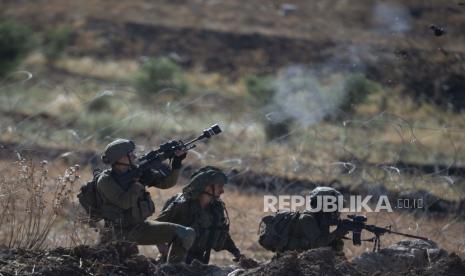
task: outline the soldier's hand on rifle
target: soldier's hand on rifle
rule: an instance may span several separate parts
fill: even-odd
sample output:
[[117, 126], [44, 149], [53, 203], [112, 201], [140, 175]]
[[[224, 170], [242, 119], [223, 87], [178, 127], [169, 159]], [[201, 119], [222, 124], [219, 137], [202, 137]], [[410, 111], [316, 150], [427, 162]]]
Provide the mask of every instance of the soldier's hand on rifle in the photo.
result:
[[335, 229], [334, 233], [341, 237], [345, 236], [347, 234], [352, 230], [352, 226], [351, 221], [350, 221], [346, 219], [341, 219], [343, 220], [339, 220], [336, 230]]
[[174, 152], [174, 155], [172, 163], [172, 168], [175, 169], [180, 169], [182, 165], [182, 160], [184, 160], [186, 158], [187, 154], [187, 149], [185, 148], [181, 149], [179, 149]]

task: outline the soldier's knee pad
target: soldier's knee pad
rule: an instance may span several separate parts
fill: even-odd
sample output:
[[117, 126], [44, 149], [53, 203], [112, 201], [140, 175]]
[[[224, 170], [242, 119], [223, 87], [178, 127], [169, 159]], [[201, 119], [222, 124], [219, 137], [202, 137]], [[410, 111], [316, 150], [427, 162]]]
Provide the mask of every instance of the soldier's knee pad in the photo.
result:
[[194, 229], [189, 227], [180, 226], [176, 228], [176, 233], [177, 237], [181, 240], [183, 247], [187, 250], [192, 246], [195, 240], [196, 235]]

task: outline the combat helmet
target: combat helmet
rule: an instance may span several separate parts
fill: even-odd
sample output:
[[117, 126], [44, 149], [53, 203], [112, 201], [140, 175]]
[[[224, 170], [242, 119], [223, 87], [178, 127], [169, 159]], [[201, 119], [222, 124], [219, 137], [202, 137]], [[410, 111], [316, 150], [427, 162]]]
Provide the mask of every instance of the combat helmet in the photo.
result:
[[340, 192], [335, 189], [330, 187], [318, 186], [310, 192], [309, 197], [310, 195], [310, 200], [315, 200], [317, 197], [322, 196], [336, 196], [334, 197], [342, 196], [342, 194]]
[[[323, 196], [330, 196], [339, 197], [343, 195], [340, 192], [333, 188], [329, 187], [318, 186], [310, 192], [309, 196], [310, 198], [310, 204], [313, 209], [317, 206], [317, 198]], [[325, 212], [325, 210], [322, 210], [318, 213], [322, 214], [321, 218], [319, 218], [325, 221], [322, 223], [328, 224], [332, 224], [338, 220], [340, 216], [340, 212], [337, 210], [333, 212]]]
[[135, 145], [133, 141], [125, 139], [116, 139], [110, 143], [106, 146], [104, 152], [101, 157], [104, 164], [113, 164], [119, 160], [122, 157], [126, 155], [135, 150]]
[[185, 197], [190, 198], [196, 198], [200, 196], [204, 191], [206, 186], [213, 182], [217, 180], [224, 181], [222, 182], [227, 183], [228, 179], [225, 173], [220, 169], [216, 167], [212, 166], [206, 166], [201, 168], [192, 174], [191, 179], [189, 184], [183, 188], [183, 193]]

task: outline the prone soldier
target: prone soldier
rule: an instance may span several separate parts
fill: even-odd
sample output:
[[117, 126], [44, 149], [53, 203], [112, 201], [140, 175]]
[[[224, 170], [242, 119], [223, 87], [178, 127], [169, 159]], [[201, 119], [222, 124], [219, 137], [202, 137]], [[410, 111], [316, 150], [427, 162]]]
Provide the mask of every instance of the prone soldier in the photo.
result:
[[[321, 210], [317, 212], [311, 212], [307, 210], [303, 212], [282, 212], [272, 215], [264, 217], [260, 225], [259, 243], [266, 249], [277, 252], [292, 251], [292, 250], [301, 251], [322, 247], [330, 247], [337, 251], [342, 251], [344, 246], [343, 239], [350, 229], [344, 224], [339, 222], [340, 213], [337, 210], [333, 212], [325, 212]], [[333, 188], [327, 187], [318, 187], [310, 192], [310, 203], [312, 208], [316, 208], [317, 198], [325, 196], [330, 196], [339, 197], [343, 195]], [[330, 225], [337, 225], [337, 228], [331, 232]]]

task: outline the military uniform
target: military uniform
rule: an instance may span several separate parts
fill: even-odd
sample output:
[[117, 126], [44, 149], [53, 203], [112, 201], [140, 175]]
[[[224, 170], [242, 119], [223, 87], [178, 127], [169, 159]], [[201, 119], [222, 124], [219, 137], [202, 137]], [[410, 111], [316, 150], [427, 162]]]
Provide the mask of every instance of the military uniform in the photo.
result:
[[240, 255], [240, 251], [236, 246], [229, 233], [229, 220], [225, 214], [224, 202], [216, 198], [206, 209], [202, 209], [198, 201], [194, 199], [188, 199], [181, 192], [163, 211], [157, 219], [157, 221], [170, 222], [190, 227], [195, 230], [196, 236], [194, 243], [187, 255], [186, 262], [190, 263], [193, 259], [197, 259], [202, 262], [208, 263], [210, 249], [214, 249], [215, 251], [226, 250], [236, 257]]
[[331, 247], [337, 251], [342, 251], [344, 244], [341, 238], [342, 238], [339, 232], [330, 232], [329, 225], [325, 225], [321, 224], [316, 215], [309, 212], [303, 212], [297, 217], [290, 227], [289, 235], [290, 237], [287, 245], [284, 250], [296, 250], [298, 251], [311, 249], [321, 247]]
[[[275, 252], [294, 251], [301, 251], [321, 247], [331, 247], [337, 251], [342, 251], [344, 244], [342, 240], [349, 230], [339, 219], [340, 214], [338, 211], [328, 212], [321, 210], [317, 212], [312, 212], [310, 210], [302, 212], [280, 212], [266, 216], [261, 220], [259, 232], [259, 242], [264, 248]], [[310, 207], [315, 208], [318, 206], [317, 201], [327, 196], [342, 197], [342, 194], [332, 188], [326, 187], [316, 187], [310, 194]], [[337, 227], [334, 231], [330, 232], [330, 226], [337, 225]]]
[[[149, 193], [146, 189], [146, 186], [164, 189], [171, 188], [176, 184], [179, 173], [179, 168], [170, 169], [165, 167], [163, 171], [148, 170], [143, 173], [139, 180], [134, 182], [126, 189], [118, 182], [117, 173], [112, 169], [104, 171], [99, 177], [97, 181], [97, 191], [102, 200], [102, 205], [101, 209], [105, 222], [105, 231], [102, 238], [103, 242], [115, 239], [131, 241], [141, 245], [150, 245], [166, 243], [172, 244], [168, 260], [170, 262], [177, 262], [184, 261], [187, 250], [192, 244], [195, 234], [193, 230], [180, 225], [147, 220], [145, 220], [155, 212], [154, 204]], [[111, 163], [114, 164], [114, 157]], [[119, 142], [119, 145], [124, 142]]]
[[211, 248], [216, 251], [225, 250], [229, 251], [236, 259], [241, 256], [240, 251], [236, 246], [229, 233], [229, 219], [223, 202], [218, 198], [214, 198], [207, 207], [202, 208], [199, 202], [198, 198], [204, 191], [205, 187], [215, 179], [227, 183], [227, 176], [220, 170], [214, 167], [208, 166], [201, 169], [193, 175], [189, 184], [184, 188], [182, 193], [177, 194], [165, 203], [163, 210], [156, 221], [170, 222], [194, 228], [196, 235], [194, 243], [187, 255], [186, 262], [191, 262], [194, 258], [204, 263], [208, 263]]

